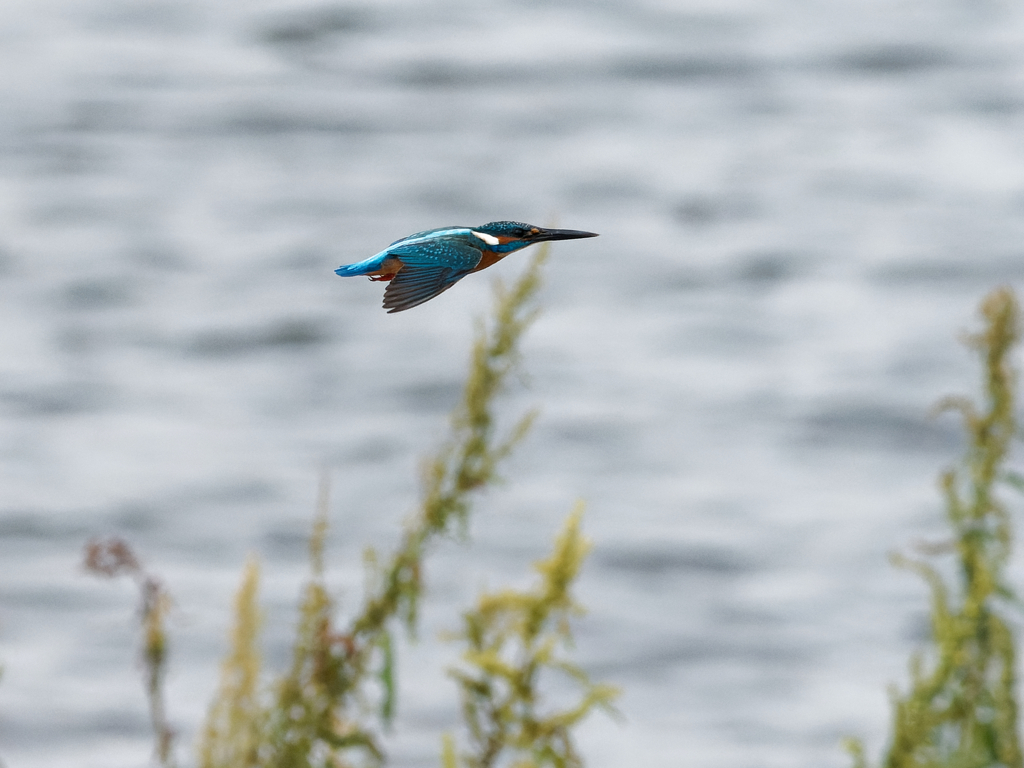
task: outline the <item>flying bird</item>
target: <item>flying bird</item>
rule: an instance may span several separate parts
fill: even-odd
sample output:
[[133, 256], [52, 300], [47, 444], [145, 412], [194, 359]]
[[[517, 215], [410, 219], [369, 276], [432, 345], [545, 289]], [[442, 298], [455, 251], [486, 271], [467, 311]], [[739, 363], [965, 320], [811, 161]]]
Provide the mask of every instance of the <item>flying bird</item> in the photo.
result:
[[539, 242], [596, 237], [596, 233], [575, 230], [547, 229], [519, 222], [499, 221], [476, 227], [448, 227], [419, 232], [396, 241], [378, 254], [359, 262], [339, 267], [335, 272], [341, 276], [367, 275], [371, 281], [384, 281], [389, 283], [384, 293], [383, 306], [390, 313], [403, 311], [422, 304], [448, 289], [468, 274], [482, 270], [496, 263], [512, 252]]

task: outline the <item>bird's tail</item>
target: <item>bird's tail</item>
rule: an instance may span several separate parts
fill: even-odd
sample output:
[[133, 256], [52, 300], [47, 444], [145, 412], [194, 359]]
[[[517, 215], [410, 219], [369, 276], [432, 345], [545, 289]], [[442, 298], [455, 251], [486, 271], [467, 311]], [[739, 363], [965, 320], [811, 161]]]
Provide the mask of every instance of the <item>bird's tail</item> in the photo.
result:
[[335, 270], [335, 273], [340, 276], [354, 276], [366, 274], [366, 270], [362, 264], [352, 264], [341, 266]]
[[379, 270], [387, 256], [385, 252], [359, 262], [347, 265], [343, 265], [336, 269], [335, 273], [340, 276], [354, 276], [370, 274]]

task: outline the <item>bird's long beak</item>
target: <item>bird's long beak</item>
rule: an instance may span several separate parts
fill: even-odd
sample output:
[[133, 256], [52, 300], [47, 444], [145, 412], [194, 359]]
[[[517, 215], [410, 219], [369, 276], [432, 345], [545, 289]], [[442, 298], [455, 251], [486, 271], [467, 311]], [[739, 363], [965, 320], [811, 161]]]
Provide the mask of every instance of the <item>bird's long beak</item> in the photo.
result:
[[536, 242], [575, 239], [595, 237], [599, 234], [590, 232], [564, 229], [541, 229], [539, 233], [530, 238], [531, 242]]

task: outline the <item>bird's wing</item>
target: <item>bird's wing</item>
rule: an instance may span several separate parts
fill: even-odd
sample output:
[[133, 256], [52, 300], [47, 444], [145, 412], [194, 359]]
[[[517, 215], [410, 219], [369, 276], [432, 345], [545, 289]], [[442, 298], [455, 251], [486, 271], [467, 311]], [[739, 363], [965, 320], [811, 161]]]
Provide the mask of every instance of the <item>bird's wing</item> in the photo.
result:
[[449, 288], [471, 271], [480, 262], [482, 254], [480, 250], [453, 240], [435, 240], [389, 249], [389, 253], [402, 261], [403, 267], [389, 284], [385, 292], [383, 306], [391, 313], [402, 311], [424, 303]]

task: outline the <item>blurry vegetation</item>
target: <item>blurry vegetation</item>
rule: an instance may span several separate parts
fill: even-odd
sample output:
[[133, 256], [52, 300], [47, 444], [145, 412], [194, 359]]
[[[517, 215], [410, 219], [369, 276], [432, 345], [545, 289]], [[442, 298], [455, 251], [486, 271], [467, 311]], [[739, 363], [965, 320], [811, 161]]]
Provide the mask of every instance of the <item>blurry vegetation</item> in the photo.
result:
[[[573, 511], [557, 541], [552, 556], [534, 565], [542, 579], [535, 589], [523, 593], [509, 589], [480, 596], [477, 606], [463, 615], [463, 630], [453, 638], [466, 645], [461, 666], [450, 671], [460, 686], [464, 721], [468, 731], [471, 750], [458, 759], [453, 738], [445, 738], [442, 759], [444, 768], [489, 768], [510, 763], [518, 768], [574, 768], [584, 765], [572, 741], [571, 728], [598, 706], [608, 709], [618, 690], [610, 686], [592, 683], [583, 670], [559, 653], [560, 648], [571, 647], [570, 616], [584, 612], [569, 592], [590, 547], [579, 531], [582, 506]], [[569, 709], [540, 714], [540, 675], [545, 669], [565, 673], [582, 688], [582, 698]]]
[[[529, 429], [534, 414], [526, 414], [503, 435], [497, 430], [493, 403], [519, 362], [519, 341], [535, 315], [531, 306], [549, 248], [540, 247], [523, 275], [509, 290], [498, 283], [493, 322], [478, 327], [463, 395], [453, 414], [449, 439], [424, 465], [421, 503], [405, 527], [398, 547], [388, 558], [368, 549], [366, 593], [358, 612], [342, 623], [324, 578], [324, 546], [328, 528], [329, 484], [324, 473], [310, 543], [311, 578], [303, 589], [290, 668], [270, 685], [264, 683], [259, 641], [262, 618], [258, 599], [259, 563], [249, 559], [236, 597], [229, 652], [222, 663], [220, 682], [199, 739], [198, 763], [201, 768], [337, 768], [381, 765], [384, 761], [379, 734], [393, 720], [396, 704], [395, 633], [400, 630], [415, 636], [426, 554], [438, 537], [467, 534], [473, 494], [498, 480], [498, 467]], [[597, 706], [608, 707], [615, 689], [593, 683], [558, 650], [569, 645], [569, 616], [582, 611], [569, 592], [589, 546], [580, 536], [578, 510], [557, 542], [555, 554], [537, 566], [544, 580], [538, 589], [529, 593], [503, 592], [482, 597], [478, 609], [465, 613], [465, 668], [455, 673], [463, 690], [467, 727], [474, 751], [462, 760], [466, 766], [494, 766], [504, 752], [531, 758], [515, 765], [581, 766], [570, 728]], [[160, 582], [145, 572], [126, 543], [114, 539], [87, 545], [86, 568], [103, 576], [131, 575], [139, 584], [143, 603], [141, 615], [147, 688], [160, 765], [173, 766], [173, 735], [164, 713], [162, 684], [166, 661], [165, 617], [170, 601]], [[539, 672], [549, 668], [567, 673], [583, 688], [583, 698], [569, 710], [539, 715]], [[449, 739], [443, 762], [457, 765], [453, 742]]]
[[126, 575], [134, 580], [140, 592], [140, 621], [143, 638], [141, 655], [145, 677], [145, 684], [155, 742], [155, 756], [161, 766], [168, 768], [174, 765], [173, 750], [174, 733], [167, 720], [164, 702], [163, 681], [166, 669], [167, 651], [166, 617], [171, 605], [170, 596], [158, 579], [145, 571], [129, 545], [121, 539], [112, 538], [102, 541], [90, 541], [86, 547], [84, 566], [89, 573], [108, 578]]
[[[548, 252], [541, 250], [511, 291], [498, 286], [494, 323], [478, 329], [463, 395], [453, 415], [451, 437], [426, 464], [421, 502], [395, 552], [385, 559], [373, 551], [367, 551], [368, 583], [361, 609], [343, 625], [339, 625], [335, 603], [323, 579], [323, 549], [327, 526], [327, 490], [324, 482], [309, 551], [313, 573], [302, 600], [291, 669], [273, 686], [272, 699], [264, 712], [251, 713], [249, 726], [208, 727], [201, 751], [204, 768], [238, 767], [237, 755], [245, 753], [252, 764], [293, 768], [324, 765], [379, 764], [384, 760], [378, 732], [392, 720], [396, 704], [394, 632], [402, 626], [411, 634], [415, 632], [418, 604], [422, 595], [424, 558], [435, 538], [466, 528], [473, 493], [497, 479], [497, 467], [528, 429], [532, 415], [522, 418], [505, 437], [497, 436], [493, 402], [516, 365], [520, 338], [534, 316], [529, 304], [539, 286], [539, 270]], [[249, 678], [256, 657], [248, 646], [253, 640], [236, 632], [235, 646], [223, 671], [225, 683], [211, 713], [231, 711], [232, 680]], [[256, 748], [234, 743], [235, 734], [259, 733]], [[366, 702], [377, 702], [375, 719], [366, 717]], [[232, 659], [239, 659], [249, 667], [238, 668]], [[217, 755], [230, 756], [225, 763]]]
[[[533, 414], [527, 414], [502, 437], [496, 431], [493, 402], [517, 364], [519, 340], [534, 315], [529, 307], [546, 253], [542, 249], [510, 291], [498, 286], [494, 323], [479, 327], [463, 396], [454, 413], [448, 442], [425, 463], [421, 502], [390, 557], [367, 550], [367, 590], [358, 611], [342, 623], [324, 579], [324, 546], [328, 525], [328, 484], [324, 476], [310, 544], [311, 577], [302, 594], [291, 668], [269, 686], [263, 682], [259, 648], [258, 561], [249, 559], [236, 600], [229, 650], [198, 748], [201, 768], [340, 768], [383, 764], [380, 732], [390, 724], [396, 707], [395, 632], [415, 634], [426, 553], [438, 537], [466, 534], [473, 493], [496, 481], [499, 464], [528, 430]], [[944, 544], [922, 547], [923, 560], [894, 556], [894, 562], [919, 574], [932, 590], [931, 643], [911, 660], [909, 690], [893, 693], [893, 725], [884, 768], [1024, 768], [1018, 730], [1015, 635], [1006, 617], [1007, 608], [1021, 606], [1004, 576], [1013, 536], [1008, 513], [996, 490], [1001, 483], [1024, 489], [1024, 477], [1004, 469], [1016, 428], [1014, 390], [1017, 378], [1008, 358], [1019, 336], [1019, 307], [1011, 290], [999, 288], [982, 302], [984, 329], [967, 340], [984, 360], [984, 399], [980, 407], [961, 397], [944, 400], [939, 409], [959, 412], [969, 445], [961, 464], [939, 478], [952, 537]], [[583, 612], [570, 591], [589, 548], [579, 531], [581, 508], [571, 514], [551, 556], [535, 565], [540, 581], [531, 591], [502, 590], [482, 595], [453, 638], [464, 647], [459, 665], [450, 671], [461, 693], [465, 746], [461, 752], [453, 735], [443, 737], [442, 768], [576, 768], [582, 765], [571, 729], [596, 708], [610, 710], [616, 689], [592, 682], [566, 655], [571, 646], [570, 617]], [[174, 734], [166, 720], [162, 689], [167, 649], [165, 621], [171, 600], [158, 580], [146, 572], [125, 541], [113, 539], [88, 544], [85, 568], [103, 577], [130, 576], [140, 588], [145, 680], [159, 764], [172, 767]], [[541, 692], [543, 672], [561, 672], [578, 686], [579, 694], [564, 710], [545, 705]], [[868, 766], [861, 742], [848, 741], [857, 768]]]
[[[324, 476], [310, 544], [311, 577], [302, 594], [291, 668], [267, 689], [260, 685], [258, 565], [250, 560], [236, 602], [230, 650], [223, 664], [220, 687], [208, 716], [198, 752], [201, 768], [312, 768], [383, 764], [380, 732], [390, 724], [396, 710], [395, 633], [402, 630], [414, 637], [423, 585], [424, 560], [436, 538], [467, 533], [473, 493], [495, 482], [500, 464], [529, 429], [534, 414], [527, 414], [502, 435], [497, 428], [493, 403], [518, 364], [520, 339], [535, 315], [531, 306], [548, 248], [540, 248], [524, 274], [509, 290], [498, 284], [493, 323], [479, 326], [462, 397], [453, 414], [449, 439], [424, 465], [421, 502], [406, 526], [396, 550], [388, 557], [368, 549], [366, 593], [359, 609], [343, 623], [324, 579], [324, 546], [328, 524], [328, 482]], [[491, 693], [480, 691], [465, 706], [470, 734], [488, 733], [489, 761], [466, 764], [491, 766], [502, 751], [536, 756], [536, 765], [581, 766], [569, 729], [597, 705], [608, 705], [613, 689], [591, 683], [583, 672], [556, 652], [569, 638], [568, 617], [579, 609], [568, 592], [588, 548], [580, 536], [578, 512], [561, 538], [551, 559], [538, 566], [545, 580], [539, 591], [519, 595], [511, 592], [483, 598], [480, 610], [466, 614], [466, 622], [475, 622], [488, 646], [467, 653], [465, 661]], [[534, 711], [539, 700], [538, 673], [546, 667], [566, 671], [583, 686], [583, 698], [573, 709], [541, 716]], [[492, 665], [481, 667], [490, 652], [495, 661], [507, 651], [516, 652], [504, 689], [498, 682], [501, 672]], [[465, 692], [471, 677], [460, 677]]]
[[223, 662], [219, 688], [208, 714], [200, 745], [199, 764], [203, 766], [235, 766], [242, 768], [259, 764], [259, 750], [264, 714], [260, 693], [260, 677], [261, 661], [258, 644], [262, 616], [258, 605], [259, 567], [256, 558], [250, 558], [244, 570], [242, 584], [235, 598], [234, 621], [230, 637], [230, 650]]
[[[931, 641], [926, 651], [911, 659], [909, 691], [893, 693], [892, 738], [882, 764], [887, 768], [973, 768], [992, 767], [1021, 768], [1022, 758], [1019, 736], [1014, 632], [1006, 618], [1006, 609], [1020, 606], [1004, 575], [1013, 537], [1008, 512], [996, 491], [1001, 481], [1024, 488], [1021, 477], [1007, 472], [1005, 465], [1012, 438], [1017, 432], [1014, 401], [1016, 376], [1008, 357], [1019, 337], [1020, 312], [1014, 294], [1006, 287], [993, 292], [981, 303], [984, 329], [967, 340], [983, 359], [984, 399], [979, 407], [965, 398], [951, 398], [940, 403], [940, 409], [960, 412], [969, 447], [959, 467], [943, 472], [939, 480], [953, 537], [942, 545], [925, 548], [929, 561], [896, 556], [893, 561], [920, 574], [931, 590]], [[854, 739], [849, 744], [857, 768], [867, 766], [862, 744]], [[940, 572], [939, 556], [952, 563]]]

